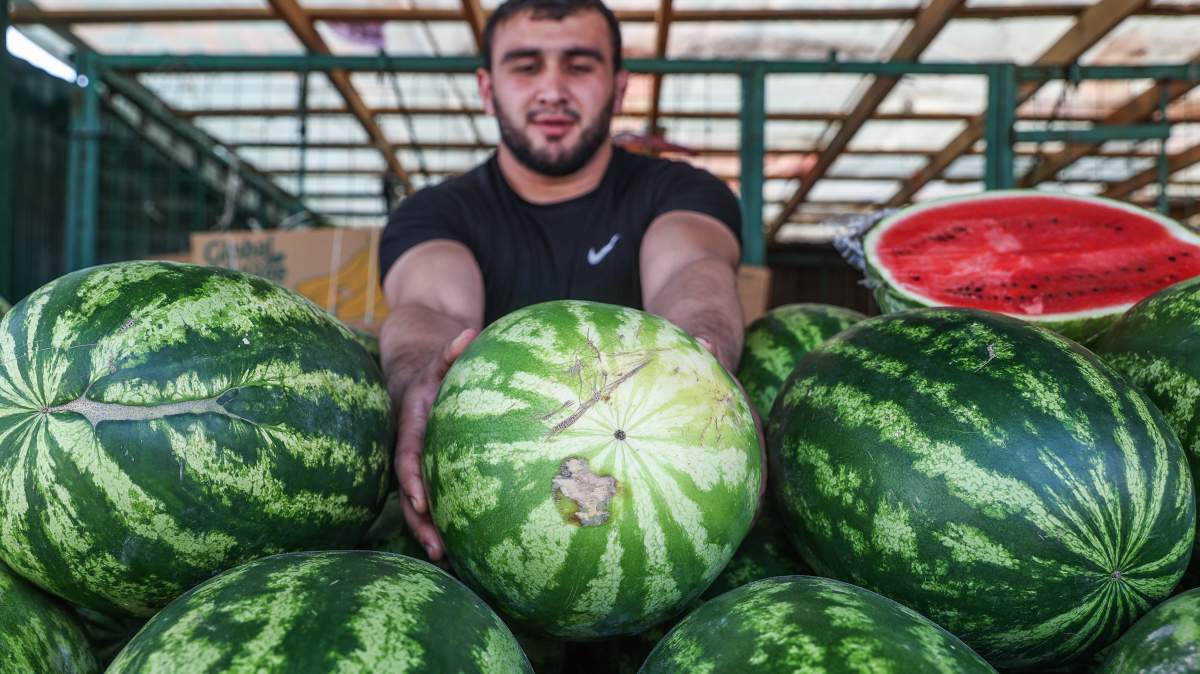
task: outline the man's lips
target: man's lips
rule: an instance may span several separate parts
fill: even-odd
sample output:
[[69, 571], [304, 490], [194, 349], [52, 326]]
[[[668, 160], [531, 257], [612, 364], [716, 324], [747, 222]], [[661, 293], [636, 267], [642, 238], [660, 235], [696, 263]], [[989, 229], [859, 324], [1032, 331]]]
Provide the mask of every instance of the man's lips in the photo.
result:
[[569, 117], [544, 117], [533, 120], [533, 124], [546, 136], [558, 136], [565, 135], [576, 123], [576, 119]]

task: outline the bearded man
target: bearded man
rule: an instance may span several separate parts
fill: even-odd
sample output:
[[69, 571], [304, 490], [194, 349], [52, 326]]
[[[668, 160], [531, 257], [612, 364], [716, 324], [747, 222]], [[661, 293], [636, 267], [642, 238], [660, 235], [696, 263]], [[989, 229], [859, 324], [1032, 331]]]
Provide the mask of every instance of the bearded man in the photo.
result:
[[483, 39], [484, 65], [476, 74], [486, 112], [498, 120], [501, 142], [497, 152], [481, 166], [403, 200], [389, 220], [381, 241], [380, 266], [390, 314], [380, 330], [382, 359], [390, 393], [400, 413], [396, 465], [405, 520], [434, 561], [444, 559], [443, 545], [429, 515], [421, 468], [424, 427], [438, 388], [448, 369], [478, 332], [499, 317], [526, 306], [556, 299], [592, 300], [641, 309], [668, 319], [696, 338], [732, 373], [742, 350], [743, 320], [734, 282], [740, 254], [741, 216], [737, 199], [719, 179], [687, 164], [629, 153], [611, 143], [610, 121], [621, 109], [629, 75], [621, 69], [621, 38], [616, 18], [601, 0], [508, 0], [490, 17]]

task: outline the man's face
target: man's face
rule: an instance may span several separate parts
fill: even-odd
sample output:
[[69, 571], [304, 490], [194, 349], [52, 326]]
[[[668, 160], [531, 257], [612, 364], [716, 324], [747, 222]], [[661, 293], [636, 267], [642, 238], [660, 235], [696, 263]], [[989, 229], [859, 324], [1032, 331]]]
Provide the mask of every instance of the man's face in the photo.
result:
[[596, 11], [582, 11], [559, 20], [533, 18], [532, 10], [520, 13], [497, 27], [493, 38], [492, 72], [480, 70], [477, 75], [486, 111], [498, 119], [502, 141], [522, 165], [538, 173], [558, 177], [574, 174], [586, 164], [608, 138], [612, 115], [619, 112], [627, 81], [627, 73], [614, 74], [612, 44], [607, 21]]

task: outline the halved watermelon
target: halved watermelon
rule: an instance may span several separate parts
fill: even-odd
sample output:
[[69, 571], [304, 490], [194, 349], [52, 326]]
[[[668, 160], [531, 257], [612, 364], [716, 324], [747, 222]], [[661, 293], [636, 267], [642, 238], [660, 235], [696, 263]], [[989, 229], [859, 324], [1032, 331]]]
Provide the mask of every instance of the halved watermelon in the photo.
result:
[[1032, 190], [1002, 190], [923, 203], [902, 210], [878, 223], [863, 239], [868, 277], [876, 282], [875, 295], [884, 312], [927, 306], [959, 306], [995, 311], [1043, 325], [1073, 339], [1085, 342], [1135, 303], [1169, 284], [1200, 275], [1200, 237], [1177, 222], [1147, 210], [1116, 200]]

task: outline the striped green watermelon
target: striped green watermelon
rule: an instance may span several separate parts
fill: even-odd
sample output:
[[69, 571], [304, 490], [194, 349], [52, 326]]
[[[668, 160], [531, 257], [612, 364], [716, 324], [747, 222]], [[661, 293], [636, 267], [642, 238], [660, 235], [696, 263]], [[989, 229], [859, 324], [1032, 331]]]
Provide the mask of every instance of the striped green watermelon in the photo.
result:
[[885, 312], [917, 307], [960, 306], [999, 312], [1043, 325], [1075, 340], [1085, 341], [1101, 331], [1136, 302], [1165, 286], [1200, 274], [1200, 236], [1172, 220], [1128, 203], [1096, 197], [1029, 190], [1001, 190], [920, 203], [888, 216], [869, 231], [863, 242], [868, 278], [874, 282], [876, 299]]
[[867, 317], [863, 314], [846, 308], [820, 304], [793, 304], [776, 308], [752, 322], [746, 328], [744, 346], [737, 372], [737, 377], [756, 409], [765, 417], [769, 415], [779, 389], [797, 363], [810, 351], [822, 342]]
[[133, 262], [94, 268], [67, 275], [33, 293], [0, 320], [0, 556], [21, 575], [57, 595], [103, 613], [147, 617], [191, 587], [225, 569], [261, 556], [300, 549], [351, 548], [379, 512], [389, 481], [395, 418], [379, 369], [342, 324], [304, 298], [266, 280], [240, 272], [165, 262]]
[[435, 400], [426, 431], [424, 469], [433, 516], [455, 569], [463, 581], [518, 621], [558, 638], [591, 639], [639, 632], [680, 612], [714, 580], [743, 538], [754, 514], [761, 481], [761, 460], [749, 404], [717, 360], [683, 331], [661, 318], [631, 309], [588, 302], [558, 301], [521, 309], [492, 324], [472, 342], [448, 373]]
[[1200, 589], [1195, 589], [1160, 604], [1146, 614], [1115, 643], [1098, 674], [1194, 674], [1200, 671]]
[[[787, 540], [784, 531], [776, 519], [773, 507], [767, 499], [756, 523], [719, 576], [687, 610], [693, 611], [704, 603], [740, 586], [769, 577], [810, 574], [810, 570]], [[613, 641], [579, 644], [571, 670], [585, 674], [635, 674], [653, 649], [681, 618], [667, 621], [638, 634]]]
[[1195, 497], [1186, 461], [1175, 437], [1157, 409], [1127, 379], [1080, 346], [1049, 331], [1006, 316], [972, 309], [924, 309], [896, 313], [861, 322], [811, 352], [786, 382], [767, 428], [771, 479], [791, 538], [817, 573], [865, 587], [911, 607], [949, 630], [994, 664], [1005, 667], [1051, 666], [1085, 657], [1112, 642], [1145, 611], [1167, 597], [1183, 573], [1191, 553], [1196, 515]]
[[890, 672], [955, 674], [994, 673], [994, 669], [960, 640], [912, 610], [886, 598], [854, 586], [824, 578], [791, 576], [766, 579], [745, 585], [708, 602], [685, 618], [660, 642], [640, 670], [644, 674], [691, 672], [710, 674], [755, 674], [809, 672], [827, 674]]
[[79, 622], [55, 599], [28, 583], [0, 562], [0, 674], [98, 674], [103, 669]]
[[1200, 349], [1200, 278], [1194, 278], [1168, 287], [1141, 301], [1115, 322], [1092, 347], [1098, 355], [1131, 378], [1157, 406], [1177, 435], [1188, 457], [1194, 477], [1200, 475]]
[[532, 672], [514, 637], [487, 605], [458, 581], [436, 567], [401, 555], [362, 551], [329, 551], [282, 554], [249, 562], [208, 580], [180, 597], [151, 619], [111, 665], [107, 674], [208, 674], [276, 672], [327, 672], [384, 674], [412, 672], [505, 673]]

